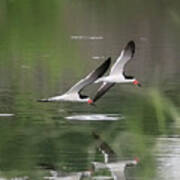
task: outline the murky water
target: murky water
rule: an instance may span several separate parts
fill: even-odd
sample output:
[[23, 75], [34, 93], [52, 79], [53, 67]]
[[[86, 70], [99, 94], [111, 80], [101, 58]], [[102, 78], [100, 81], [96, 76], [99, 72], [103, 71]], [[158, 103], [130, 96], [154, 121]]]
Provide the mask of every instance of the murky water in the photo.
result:
[[[146, 180], [178, 180], [180, 176], [179, 172], [180, 128], [180, 117], [179, 113], [180, 97], [179, 90], [180, 84], [180, 58], [180, 36], [179, 32], [180, 24], [179, 2], [167, 0], [145, 2], [144, 0], [134, 1], [127, 0], [121, 1], [96, 1], [79, 0], [75, 2], [71, 0], [54, 0], [48, 1], [40, 0], [36, 1], [32, 0], [23, 1], [13, 0], [0, 0], [0, 6], [0, 132], [0, 177], [4, 178], [23, 177], [31, 179], [43, 179], [52, 175], [49, 170], [59, 171], [59, 176], [63, 175], [70, 179], [77, 178], [83, 172], [90, 171], [93, 161], [103, 162], [103, 155], [98, 151], [97, 143], [92, 134], [94, 132], [100, 135], [116, 154], [116, 161], [133, 160], [136, 156], [141, 160], [136, 167], [128, 168], [125, 172], [127, 179]], [[44, 98], [63, 93], [75, 83], [84, 77], [107, 58], [112, 57], [113, 64], [121, 50], [129, 40], [134, 40], [136, 44], [136, 52], [133, 59], [126, 68], [127, 74], [133, 75], [143, 84], [143, 88], [137, 88], [132, 85], [115, 85], [103, 98], [98, 101], [96, 106], [90, 106], [86, 104], [70, 103], [38, 103], [35, 99]], [[99, 85], [93, 85], [85, 89], [84, 93], [92, 97]], [[110, 175], [105, 173], [107, 180]]]

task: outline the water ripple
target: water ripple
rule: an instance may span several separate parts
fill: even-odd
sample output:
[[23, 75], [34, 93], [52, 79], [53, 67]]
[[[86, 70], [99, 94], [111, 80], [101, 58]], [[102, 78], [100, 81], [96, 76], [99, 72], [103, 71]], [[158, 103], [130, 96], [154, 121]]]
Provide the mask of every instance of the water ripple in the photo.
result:
[[14, 116], [14, 114], [2, 113], [0, 113], [0, 117], [9, 117]]
[[74, 115], [65, 117], [65, 119], [72, 120], [88, 121], [115, 121], [120, 120], [125, 118], [122, 115], [118, 114], [81, 114], [79, 115]]
[[71, 38], [73, 40], [103, 40], [104, 38], [105, 37], [99, 36], [92, 36], [78, 35], [72, 35]]
[[180, 170], [179, 172], [180, 162], [180, 139], [175, 137], [177, 136], [169, 138], [168, 136], [167, 138], [165, 137], [158, 138], [157, 151], [156, 153], [158, 162], [158, 167], [159, 171], [158, 171], [160, 178], [161, 176], [163, 180], [167, 180], [171, 179], [175, 180], [179, 180], [180, 176]]

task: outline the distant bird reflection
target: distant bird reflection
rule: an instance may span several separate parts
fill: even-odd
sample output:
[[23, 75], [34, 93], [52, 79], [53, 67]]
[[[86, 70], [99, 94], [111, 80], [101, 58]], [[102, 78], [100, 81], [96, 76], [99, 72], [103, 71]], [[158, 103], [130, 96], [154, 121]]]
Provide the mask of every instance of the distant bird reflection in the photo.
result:
[[[139, 161], [137, 157], [133, 160], [129, 160], [119, 161], [117, 155], [111, 148], [100, 136], [100, 135], [95, 132], [91, 133], [96, 141], [96, 146], [99, 151], [103, 154], [104, 158], [104, 162], [92, 162], [92, 167], [89, 171], [76, 172], [66, 173], [68, 172], [59, 171], [57, 167], [55, 166], [56, 165], [43, 163], [39, 164], [39, 167], [45, 170], [47, 169], [50, 174], [49, 176], [44, 177], [44, 179], [49, 180], [81, 180], [85, 179], [94, 180], [126, 180], [125, 171], [126, 168], [130, 166], [134, 166], [138, 164]], [[97, 171], [101, 171], [99, 170], [105, 170], [110, 171], [110, 175], [108, 176], [95, 176]]]
[[104, 156], [104, 163], [98, 162], [92, 162], [93, 167], [94, 171], [97, 171], [101, 169], [108, 169], [111, 173], [114, 180], [126, 180], [125, 173], [125, 171], [126, 167], [133, 166], [137, 165], [139, 161], [138, 158], [136, 158], [133, 160], [117, 161], [117, 156], [116, 154], [106, 142], [102, 140], [100, 136], [96, 133], [94, 132], [92, 133], [93, 137], [97, 140], [97, 146], [99, 150]]

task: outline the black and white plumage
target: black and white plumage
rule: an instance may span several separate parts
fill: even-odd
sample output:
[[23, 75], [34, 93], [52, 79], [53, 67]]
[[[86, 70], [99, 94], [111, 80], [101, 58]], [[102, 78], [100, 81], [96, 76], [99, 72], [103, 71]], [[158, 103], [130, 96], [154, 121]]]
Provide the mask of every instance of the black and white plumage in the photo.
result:
[[83, 79], [78, 82], [72, 87], [64, 94], [59, 96], [52, 97], [45, 99], [41, 99], [37, 101], [42, 102], [48, 102], [65, 101], [83, 102], [88, 102], [90, 105], [92, 102], [92, 101], [88, 96], [84, 95], [81, 94], [81, 91], [87, 86], [91, 84], [99, 78], [102, 77], [109, 67], [111, 62], [111, 58], [108, 58], [105, 62], [92, 72], [89, 74]]
[[102, 84], [98, 89], [93, 99], [93, 103], [97, 101], [99, 99], [111, 88], [115, 85], [115, 83], [111, 83], [103, 82]]
[[101, 139], [100, 135], [99, 135], [95, 132], [92, 133], [92, 134], [95, 140], [96, 140], [96, 144], [97, 148], [104, 156], [104, 161], [105, 163], [112, 162], [117, 158], [116, 154], [112, 149], [106, 142]]
[[115, 85], [115, 83], [132, 83], [136, 85], [140, 86], [140, 83], [132, 76], [127, 76], [125, 73], [124, 69], [127, 63], [133, 58], [135, 51], [135, 45], [134, 41], [130, 41], [123, 50], [122, 50], [120, 55], [112, 67], [108, 76], [102, 77], [95, 81], [95, 83], [98, 83], [103, 82], [103, 83], [97, 91], [97, 92], [93, 99], [93, 102], [97, 101], [100, 97], [104, 95], [109, 89]]
[[96, 134], [98, 133], [93, 132], [93, 137], [96, 139], [97, 143], [97, 147], [99, 150], [104, 156], [104, 163], [100, 162], [92, 162], [93, 167], [94, 171], [97, 171], [101, 169], [105, 169], [108, 168], [112, 175], [114, 180], [126, 180], [125, 173], [125, 171], [126, 167], [133, 166], [137, 165], [139, 163], [139, 159], [137, 158], [136, 158], [133, 160], [129, 160], [119, 161], [116, 154], [112, 149], [105, 141], [101, 139], [100, 135]]

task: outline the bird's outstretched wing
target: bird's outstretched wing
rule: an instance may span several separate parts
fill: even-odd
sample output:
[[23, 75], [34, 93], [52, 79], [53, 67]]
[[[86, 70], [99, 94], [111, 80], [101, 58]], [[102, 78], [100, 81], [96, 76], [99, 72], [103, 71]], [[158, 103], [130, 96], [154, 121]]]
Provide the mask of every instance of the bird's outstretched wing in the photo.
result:
[[101, 139], [100, 134], [99, 136], [96, 132], [92, 132], [92, 134], [94, 138], [95, 140], [96, 138], [96, 145], [98, 149], [102, 154], [103, 152], [105, 162], [107, 163], [116, 161], [117, 157], [116, 153], [115, 153], [112, 149], [105, 141]]
[[93, 100], [93, 102], [95, 102], [103, 96], [109, 89], [115, 85], [115, 83], [110, 83], [104, 82], [97, 91], [97, 92], [94, 97]]
[[124, 70], [124, 67], [129, 60], [132, 59], [133, 55], [134, 57], [135, 49], [135, 45], [134, 41], [129, 41], [125, 48], [122, 50], [120, 55], [113, 66], [112, 67], [110, 73], [110, 75], [113, 75], [122, 74]]
[[111, 62], [111, 58], [109, 57], [105, 62], [92, 72], [89, 74], [83, 79], [78, 82], [72, 87], [67, 91], [67, 94], [80, 92], [82, 89], [91, 84], [96, 80], [102, 76], [103, 76], [105, 72], [106, 72], [109, 67]]

